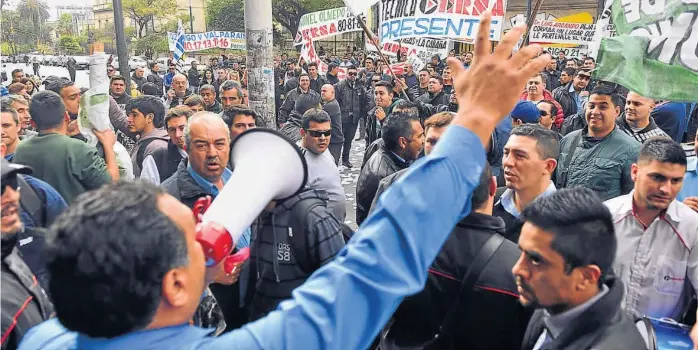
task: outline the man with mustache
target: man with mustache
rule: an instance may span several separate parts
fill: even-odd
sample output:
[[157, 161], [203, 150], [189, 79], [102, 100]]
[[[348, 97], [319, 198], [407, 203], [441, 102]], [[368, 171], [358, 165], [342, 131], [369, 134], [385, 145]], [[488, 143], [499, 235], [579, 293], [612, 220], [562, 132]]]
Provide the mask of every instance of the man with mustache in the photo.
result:
[[617, 246], [621, 247], [614, 234], [613, 217], [592, 190], [582, 189], [563, 189], [549, 196], [540, 198], [524, 209], [520, 218], [524, 222], [518, 244], [522, 252], [512, 271], [518, 286], [519, 300], [523, 305], [537, 309], [529, 322], [521, 349], [526, 350], [553, 349], [569, 350], [584, 349], [647, 349], [647, 345], [637, 328], [633, 319], [620, 307], [625, 285], [612, 273], [611, 269]]
[[589, 98], [589, 93], [586, 89], [591, 79], [591, 70], [585, 69], [581, 69], [576, 72], [572, 81], [553, 90], [552, 97], [561, 105], [565, 118], [575, 114], [582, 110]]
[[[232, 171], [226, 167], [229, 161], [231, 137], [228, 127], [220, 115], [210, 112], [199, 112], [189, 118], [184, 131], [184, 147], [188, 156], [181, 160], [175, 173], [161, 184], [162, 189], [191, 209], [199, 198], [210, 196], [214, 199], [218, 195], [232, 175]], [[238, 328], [248, 320], [245, 314], [239, 307], [240, 301], [240, 285], [229, 286], [236, 281], [232, 280], [225, 281], [217, 280], [220, 284], [211, 285], [210, 288], [223, 312], [228, 330]], [[237, 248], [249, 246], [250, 232], [242, 236]]]
[[1, 238], [2, 244], [1, 255], [2, 301], [0, 317], [2, 321], [2, 349], [16, 349], [24, 336], [30, 328], [50, 318], [53, 312], [53, 306], [41, 286], [37, 283], [37, 279], [21, 254], [18, 246], [24, 226], [20, 214], [20, 189], [18, 180], [19, 174], [31, 174], [31, 169], [25, 166], [10, 163], [3, 159], [0, 166], [2, 193], [0, 199], [2, 208], [1, 213]]
[[626, 98], [625, 113], [615, 119], [619, 129], [639, 142], [642, 143], [653, 137], [665, 137], [670, 138], [655, 122], [650, 115], [656, 104], [653, 99], [644, 97], [634, 92], [629, 92]]
[[564, 136], [560, 142], [560, 155], [556, 172], [556, 185], [557, 189], [569, 187], [584, 187], [592, 189], [604, 200], [610, 199], [631, 192], [634, 186], [631, 174], [631, 166], [637, 158], [640, 146], [638, 142], [618, 129], [615, 122], [620, 112], [621, 98], [612, 87], [600, 86], [592, 91], [584, 114], [588, 125], [583, 129], [574, 131]]
[[669, 138], [650, 138], [642, 146], [637, 162], [632, 165], [631, 175], [635, 183], [633, 192], [604, 202], [613, 215], [615, 231], [618, 242], [618, 249], [613, 269], [626, 286], [622, 307], [637, 316], [646, 315], [655, 318], [671, 318], [679, 322], [689, 307], [698, 284], [698, 214], [685, 204], [675, 199], [682, 187], [687, 165], [686, 155], [681, 146]]

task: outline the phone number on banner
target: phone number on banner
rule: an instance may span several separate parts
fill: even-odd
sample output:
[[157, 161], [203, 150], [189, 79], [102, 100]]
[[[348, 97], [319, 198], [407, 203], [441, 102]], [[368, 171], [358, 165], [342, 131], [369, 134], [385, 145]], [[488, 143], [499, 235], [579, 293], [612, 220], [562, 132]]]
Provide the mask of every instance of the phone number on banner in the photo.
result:
[[246, 50], [246, 44], [244, 40], [237, 39], [217, 38], [212, 39], [190, 40], [185, 40], [184, 45], [185, 52], [197, 51], [202, 50], [214, 48], [242, 50]]

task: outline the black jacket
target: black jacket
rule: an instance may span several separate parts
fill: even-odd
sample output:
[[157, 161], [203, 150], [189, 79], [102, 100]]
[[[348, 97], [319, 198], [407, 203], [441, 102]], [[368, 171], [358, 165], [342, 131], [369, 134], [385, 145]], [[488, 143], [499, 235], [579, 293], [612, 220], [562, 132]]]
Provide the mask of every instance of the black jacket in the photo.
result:
[[468, 300], [461, 299], [460, 305], [456, 306], [454, 302], [466, 272], [479, 252], [490, 236], [504, 233], [504, 223], [498, 218], [483, 214], [473, 212], [459, 222], [443, 246], [429, 271], [425, 288], [420, 293], [406, 299], [399, 307], [394, 315], [394, 323], [388, 335], [397, 345], [422, 343], [432, 338], [439, 328], [447, 314], [452, 308], [457, 307], [456, 323], [452, 327], [452, 346], [448, 348], [483, 350], [519, 350], [532, 311], [522, 307], [518, 301], [517, 288], [511, 271], [521, 252], [513, 242], [505, 240], [482, 270], [473, 290], [472, 298]]
[[402, 161], [382, 144], [379, 149], [374, 153], [362, 168], [356, 186], [356, 200], [357, 204], [356, 213], [356, 220], [359, 225], [366, 219], [380, 181], [387, 176], [408, 167], [407, 163]]
[[147, 82], [147, 81], [146, 77], [140, 77], [140, 78], [135, 75], [135, 72], [131, 77], [132, 82], [136, 84], [138, 88], [143, 87], [141, 86]]
[[328, 73], [329, 74], [326, 74], [325, 78], [329, 84], [335, 85], [340, 82], [338, 77]]
[[310, 82], [310, 89], [313, 90], [319, 94], [320, 94], [322, 86], [326, 84], [328, 84], [327, 80], [320, 75], [318, 75], [317, 79], [313, 80], [311, 77]]
[[335, 98], [334, 100], [327, 102], [323, 104], [323, 110], [330, 116], [331, 122], [332, 133], [330, 141], [330, 144], [343, 143], [344, 137], [342, 127], [342, 123], [341, 110], [339, 104]]
[[162, 96], [164, 95], [163, 90], [164, 79], [156, 72], [153, 73], [149, 74], [147, 78], [147, 82], [149, 82], [153, 83], [156, 87], [158, 92], [158, 96]]
[[550, 91], [552, 91], [558, 87], [560, 86], [559, 77], [560, 79], [560, 72], [556, 70], [549, 72], [545, 70], [541, 73], [543, 73], [546, 79], [545, 84], [546, 82], [546, 89]]
[[[610, 289], [608, 293], [575, 319], [573, 323], [560, 334], [558, 338], [543, 346], [540, 350], [567, 350], [590, 349], [600, 350], [631, 349], [646, 349], [647, 347], [635, 324], [634, 320], [620, 307], [624, 291], [623, 283], [614, 277], [610, 277], [605, 283]], [[526, 331], [522, 348], [524, 350], [533, 349], [544, 329], [544, 310], [537, 310], [533, 315]]]
[[183, 158], [176, 145], [173, 144], [172, 141], [168, 141], [168, 144], [166, 148], [158, 148], [150, 154], [155, 161], [161, 182], [163, 182], [174, 174], [177, 170], [180, 163]]
[[199, 87], [200, 77], [200, 75], [197, 69], [191, 68], [190, 68], [187, 73], [188, 82], [190, 87], [195, 89]]
[[579, 113], [565, 118], [560, 130], [560, 135], [564, 136], [574, 131], [584, 129], [588, 126], [584, 115]]
[[208, 106], [204, 105], [204, 109], [207, 111], [217, 113], [221, 113], [223, 109], [222, 110], [222, 106], [218, 100], [214, 100], [214, 104], [210, 106]]
[[371, 95], [368, 94], [364, 86], [358, 80], [352, 85], [346, 79], [335, 85], [336, 98], [341, 108], [342, 122], [345, 123], [358, 123], [363, 114], [370, 109], [369, 105], [372, 100]]
[[501, 197], [504, 192], [508, 189], [504, 186], [498, 188], [495, 197], [495, 203], [493, 209], [493, 216], [498, 217], [504, 221], [505, 227], [503, 236], [513, 242], [517, 244], [523, 224], [519, 219], [515, 217], [506, 210], [501, 202]]
[[16, 245], [18, 237], [4, 237], [0, 248], [2, 252], [1, 283], [1, 307], [2, 349], [16, 349], [24, 336], [30, 328], [52, 317], [53, 307], [46, 294], [39, 284], [29, 268], [21, 257]]
[[571, 82], [566, 85], [560, 86], [552, 91], [553, 97], [562, 107], [564, 116], [566, 118], [577, 113], [578, 113], [577, 106], [575, 99], [571, 92], [569, 90], [573, 82]]
[[294, 109], [296, 100], [300, 94], [305, 93], [315, 95], [319, 101], [320, 99], [320, 95], [312, 89], [308, 89], [308, 92], [302, 92], [299, 87], [289, 92], [288, 92], [284, 101], [279, 110], [279, 114], [278, 121], [279, 124], [288, 122], [291, 113]]
[[176, 96], [170, 101], [169, 108], [173, 108], [183, 104], [185, 100], [193, 94], [193, 93], [190, 89], [186, 89], [184, 94], [181, 98]]
[[442, 105], [448, 105], [449, 103], [449, 97], [442, 91], [437, 94], [432, 94], [428, 92], [418, 97], [418, 99], [422, 102], [429, 104], [433, 106]]

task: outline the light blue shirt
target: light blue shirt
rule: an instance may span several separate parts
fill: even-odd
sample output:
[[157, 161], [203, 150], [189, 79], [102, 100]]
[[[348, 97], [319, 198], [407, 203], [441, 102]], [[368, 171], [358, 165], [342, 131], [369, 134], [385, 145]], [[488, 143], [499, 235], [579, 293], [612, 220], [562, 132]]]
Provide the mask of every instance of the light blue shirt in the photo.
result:
[[677, 200], [682, 201], [688, 197], [698, 197], [698, 157], [689, 157], [687, 164], [687, 170], [684, 179], [683, 185], [681, 190], [677, 196]]
[[[506, 189], [500, 198], [500, 201], [504, 209], [510, 214], [516, 218], [520, 217], [520, 213], [516, 207], [514, 199], [514, 191], [510, 189]], [[550, 195], [556, 192], [556, 188], [553, 182], [551, 180], [550, 183], [546, 190], [538, 197], [546, 196]]]
[[574, 99], [576, 104], [578, 113], [582, 113], [583, 109], [582, 110], [583, 104], [582, 98], [579, 95], [574, 88], [573, 84], [570, 84], [569, 92], [570, 92]]
[[48, 321], [30, 330], [21, 343], [20, 349], [73, 349], [79, 344], [81, 350], [91, 350], [163, 348], [165, 342], [176, 343], [178, 348], [197, 349], [367, 349], [403, 299], [422, 290], [425, 284], [429, 268], [456, 223], [470, 212], [471, 194], [477, 186], [486, 160], [484, 150], [479, 138], [469, 130], [458, 126], [450, 126], [432, 152], [418, 161], [379, 198], [375, 209], [335, 259], [317, 270], [305, 283], [293, 291], [291, 299], [281, 303], [276, 310], [259, 320], [216, 338], [205, 337], [207, 333], [197, 327], [184, 325], [134, 332], [111, 339], [93, 339], [65, 330], [57, 320]]

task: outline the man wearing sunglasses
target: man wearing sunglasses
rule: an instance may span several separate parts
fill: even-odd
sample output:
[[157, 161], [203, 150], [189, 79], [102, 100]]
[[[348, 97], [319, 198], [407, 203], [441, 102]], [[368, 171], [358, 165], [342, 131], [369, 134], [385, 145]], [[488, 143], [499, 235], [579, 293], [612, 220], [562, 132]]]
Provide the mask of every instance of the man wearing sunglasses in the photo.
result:
[[177, 73], [175, 64], [170, 64], [168, 67], [168, 73], [166, 74], [165, 75], [163, 79], [165, 88], [164, 91], [168, 91], [172, 88], [173, 79]]
[[1, 194], [2, 216], [1, 221], [1, 235], [2, 247], [1, 251], [2, 265], [1, 269], [2, 297], [1, 313], [2, 323], [2, 349], [16, 349], [20, 341], [30, 328], [50, 318], [53, 311], [53, 307], [46, 294], [38, 283], [34, 274], [23, 258], [18, 247], [23, 241], [20, 236], [24, 229], [20, 213], [20, 185], [19, 174], [27, 174], [31, 172], [30, 168], [16, 164], [12, 164], [3, 159], [0, 164], [2, 193]]
[[572, 81], [566, 85], [561, 86], [553, 90], [553, 98], [562, 106], [564, 117], [565, 118], [578, 113], [584, 110], [583, 107], [589, 99], [589, 93], [586, 89], [591, 79], [591, 71], [587, 69], [580, 69], [575, 75]]

